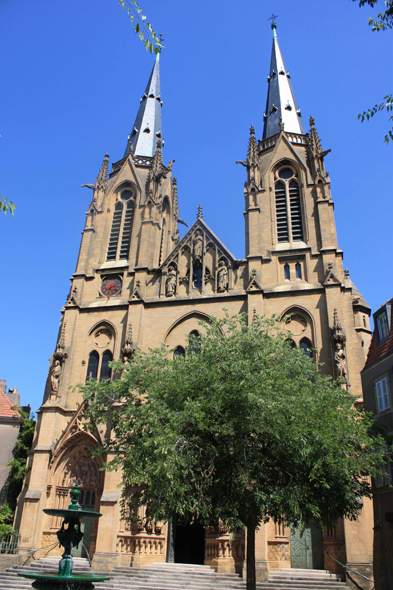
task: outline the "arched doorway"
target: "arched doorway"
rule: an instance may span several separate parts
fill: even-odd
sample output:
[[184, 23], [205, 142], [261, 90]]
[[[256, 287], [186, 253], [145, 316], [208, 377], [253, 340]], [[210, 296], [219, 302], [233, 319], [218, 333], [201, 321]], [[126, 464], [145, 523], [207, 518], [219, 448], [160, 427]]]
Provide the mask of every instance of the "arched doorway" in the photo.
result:
[[297, 569], [324, 569], [323, 540], [323, 533], [320, 527], [313, 521], [309, 521], [297, 527], [292, 527], [290, 536], [291, 546], [291, 567]]
[[[97, 446], [97, 440], [90, 434], [83, 432], [75, 428], [68, 440], [60, 446], [52, 461], [52, 471], [51, 484], [48, 488], [47, 508], [67, 508], [70, 502], [69, 493], [77, 480], [81, 494], [78, 501], [84, 509], [98, 511], [103, 487], [103, 474], [100, 470], [102, 459], [92, 457], [91, 453]], [[78, 549], [74, 549], [73, 554], [79, 557], [86, 557], [88, 552], [91, 558], [94, 553], [96, 541], [98, 524], [97, 520], [89, 519], [82, 522], [82, 529], [84, 537]], [[44, 534], [51, 533], [55, 541], [55, 535], [61, 524], [61, 519], [52, 516], [49, 525], [49, 530], [44, 531]]]

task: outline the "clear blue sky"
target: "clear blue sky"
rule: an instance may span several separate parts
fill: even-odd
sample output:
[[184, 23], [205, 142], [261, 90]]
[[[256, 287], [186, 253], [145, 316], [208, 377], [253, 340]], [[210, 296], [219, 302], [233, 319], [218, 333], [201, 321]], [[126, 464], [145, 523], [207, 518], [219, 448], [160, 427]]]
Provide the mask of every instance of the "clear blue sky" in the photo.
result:
[[[245, 158], [250, 124], [255, 125], [257, 137], [261, 139], [271, 47], [270, 14], [278, 14], [278, 37], [306, 127], [313, 114], [324, 149], [332, 149], [325, 162], [331, 177], [339, 243], [352, 279], [374, 310], [393, 294], [392, 265], [392, 148], [382, 142], [388, 128], [387, 115], [378, 115], [372, 123], [359, 124], [356, 114], [380, 101], [391, 89], [391, 61], [393, 32], [372, 33], [366, 18], [375, 11], [350, 0], [245, 0], [239, 3], [232, 0], [141, 0], [142, 6], [156, 30], [164, 32], [165, 46], [161, 62], [163, 109], [164, 161], [175, 159], [174, 172], [178, 179], [180, 214], [189, 224], [194, 221], [199, 202], [203, 204], [205, 221], [236, 256], [244, 257], [243, 185], [246, 171], [234, 161]], [[41, 402], [50, 356], [55, 347], [61, 309], [69, 290], [69, 279], [75, 269], [80, 240], [91, 193], [80, 184], [94, 182], [106, 151], [113, 162], [121, 158], [153, 63], [115, 0], [20, 1], [3, 0], [0, 4], [2, 107], [0, 125], [0, 192], [19, 206], [14, 217], [0, 215], [2, 265], [0, 378], [19, 389], [23, 401], [37, 410]]]

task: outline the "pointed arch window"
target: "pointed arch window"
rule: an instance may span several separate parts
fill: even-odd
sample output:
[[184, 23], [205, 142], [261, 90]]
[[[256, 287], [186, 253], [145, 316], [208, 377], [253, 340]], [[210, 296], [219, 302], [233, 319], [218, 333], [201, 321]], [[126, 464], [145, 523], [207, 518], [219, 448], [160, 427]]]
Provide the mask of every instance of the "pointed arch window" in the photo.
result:
[[286, 166], [278, 170], [278, 179], [275, 185], [275, 201], [276, 211], [277, 239], [279, 243], [286, 242], [290, 242], [303, 241], [303, 228], [302, 213], [299, 183], [295, 173], [290, 167]]
[[123, 210], [123, 204], [119, 202], [116, 204], [113, 217], [111, 231], [109, 241], [107, 256], [108, 261], [112, 260], [116, 260], [120, 230], [122, 218]]
[[183, 357], [185, 354], [185, 349], [181, 346], [180, 345], [175, 349], [173, 354], [174, 358]]
[[112, 370], [109, 366], [109, 362], [113, 361], [113, 356], [111, 352], [109, 351], [105, 351], [102, 357], [100, 376], [100, 381], [106, 380], [110, 380], [112, 375]]
[[193, 330], [190, 334], [189, 344], [188, 351], [192, 353], [199, 354], [201, 351], [200, 335], [198, 331], [197, 330]]
[[301, 348], [303, 352], [308, 358], [313, 359], [313, 354], [312, 345], [311, 341], [307, 338], [303, 338], [300, 342], [300, 348]]
[[115, 206], [109, 240], [107, 255], [107, 261], [113, 261], [119, 259], [128, 259], [131, 239], [134, 216], [135, 202], [133, 199], [133, 194], [131, 190], [124, 190], [120, 196], [121, 201], [117, 202]]
[[97, 378], [98, 371], [99, 357], [98, 352], [94, 351], [90, 354], [89, 358], [87, 371], [86, 380], [93, 379]]
[[120, 251], [119, 259], [128, 259], [131, 239], [132, 230], [134, 215], [134, 203], [131, 201], [129, 201], [125, 212], [124, 221]]

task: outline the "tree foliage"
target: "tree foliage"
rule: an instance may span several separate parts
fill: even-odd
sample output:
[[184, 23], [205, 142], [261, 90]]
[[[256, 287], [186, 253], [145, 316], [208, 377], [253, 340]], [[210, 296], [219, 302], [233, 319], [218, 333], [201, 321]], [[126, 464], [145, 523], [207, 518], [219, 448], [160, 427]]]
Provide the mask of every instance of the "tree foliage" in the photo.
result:
[[127, 15], [130, 19], [135, 32], [139, 37], [146, 49], [152, 53], [159, 54], [163, 46], [160, 37], [156, 32], [148, 21], [146, 16], [142, 14], [142, 9], [135, 0], [117, 0], [122, 9], [127, 12]]
[[[368, 20], [373, 31], [385, 31], [393, 28], [393, 0], [385, 0], [384, 3], [386, 10], [378, 14], [377, 21], [370, 16]], [[363, 122], [369, 120], [377, 113], [386, 110], [388, 113], [393, 111], [393, 94], [388, 94], [381, 103], [377, 104], [372, 108], [365, 111], [357, 116]], [[359, 6], [361, 7], [367, 4], [374, 8], [378, 0], [359, 0]], [[387, 145], [389, 140], [393, 140], [393, 129], [392, 127], [385, 136], [384, 140]], [[393, 122], [393, 116], [390, 116], [388, 120]]]
[[243, 528], [253, 529], [268, 518], [294, 525], [312, 518], [321, 523], [333, 523], [340, 517], [355, 519], [361, 507], [362, 497], [372, 495], [367, 476], [379, 470], [384, 441], [371, 433], [372, 419], [360, 409], [355, 408], [353, 395], [321, 373], [318, 366], [298, 349], [293, 350], [287, 341], [288, 333], [276, 319], [256, 318], [249, 326], [245, 315], [213, 320], [202, 329], [199, 337], [191, 336], [184, 356], [176, 356], [164, 345], [144, 353], [138, 349], [130, 362], [113, 362], [113, 370], [121, 377], [111, 382], [90, 381], [82, 388], [88, 404], [87, 414], [92, 428], [96, 422], [110, 424], [111, 435], [97, 452], [111, 457], [105, 468], [122, 470], [124, 511], [136, 519], [138, 506], [146, 506], [145, 521], [170, 519], [174, 514], [185, 523], [215, 524], [221, 522], [232, 530]]
[[16, 408], [22, 417], [22, 421], [17, 439], [13, 451], [13, 460], [8, 464], [11, 468], [8, 480], [7, 502], [0, 508], [0, 537], [7, 533], [14, 532], [12, 525], [18, 497], [22, 489], [24, 478], [27, 472], [27, 456], [32, 444], [34, 434], [35, 424], [34, 418], [30, 416], [19, 408]]
[[13, 203], [12, 201], [8, 201], [7, 198], [1, 196], [0, 194], [0, 212], [3, 211], [5, 215], [9, 210], [13, 216], [14, 212], [17, 207]]
[[[383, 12], [378, 14], [377, 21], [370, 16], [368, 20], [373, 31], [383, 31], [393, 28], [393, 0], [385, 0], [384, 5], [386, 6], [386, 10]], [[362, 7], [367, 4], [373, 8], [374, 8], [378, 1], [379, 0], [359, 0], [359, 6]]]

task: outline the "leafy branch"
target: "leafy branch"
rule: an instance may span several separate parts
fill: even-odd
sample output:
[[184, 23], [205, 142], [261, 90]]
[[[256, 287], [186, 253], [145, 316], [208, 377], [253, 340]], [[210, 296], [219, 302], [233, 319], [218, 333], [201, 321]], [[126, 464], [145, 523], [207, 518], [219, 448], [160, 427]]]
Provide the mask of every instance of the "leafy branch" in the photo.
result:
[[13, 203], [12, 201], [8, 201], [7, 198], [2, 198], [1, 199], [2, 195], [0, 195], [0, 212], [4, 210], [4, 214], [7, 214], [8, 209], [10, 211], [13, 216], [14, 212], [17, 207]]
[[[378, 20], [376, 20], [371, 17], [370, 16], [368, 20], [371, 27], [373, 31], [383, 31], [393, 28], [393, 0], [385, 0], [384, 5], [388, 8], [383, 12], [378, 14]], [[359, 5], [361, 7], [368, 3], [372, 7], [374, 7], [378, 0], [360, 0]]]
[[[368, 20], [373, 31], [385, 31], [393, 28], [393, 0], [385, 0], [384, 4], [386, 8], [385, 12], [379, 13], [377, 21], [370, 16]], [[384, 97], [384, 102], [377, 104], [372, 108], [359, 114], [358, 117], [363, 123], [365, 119], [369, 120], [378, 112], [385, 110], [390, 113], [393, 109], [393, 98], [392, 94], [389, 94]], [[376, 4], [378, 0], [359, 0], [359, 8], [367, 4], [373, 8]], [[393, 140], [393, 129], [392, 127], [385, 136], [384, 140], [387, 145], [389, 140]], [[393, 121], [393, 116], [390, 116], [388, 120]]]
[[142, 10], [138, 3], [134, 0], [118, 0], [119, 5], [122, 7], [123, 11], [127, 10], [127, 15], [130, 19], [136, 34], [138, 34], [141, 41], [147, 50], [156, 54], [160, 53], [163, 46], [160, 38], [149, 22], [147, 22], [147, 17], [142, 14]]
[[[364, 122], [366, 119], [369, 120], [378, 112], [384, 111], [386, 109], [387, 112], [393, 112], [393, 95], [390, 94], [384, 97], [384, 102], [377, 104], [371, 109], [369, 109], [358, 115], [358, 119], [361, 119], [361, 122]], [[393, 129], [389, 130], [387, 136], [386, 134], [384, 140], [388, 145], [389, 139], [393, 140]], [[387, 120], [393, 121], [393, 115]]]

